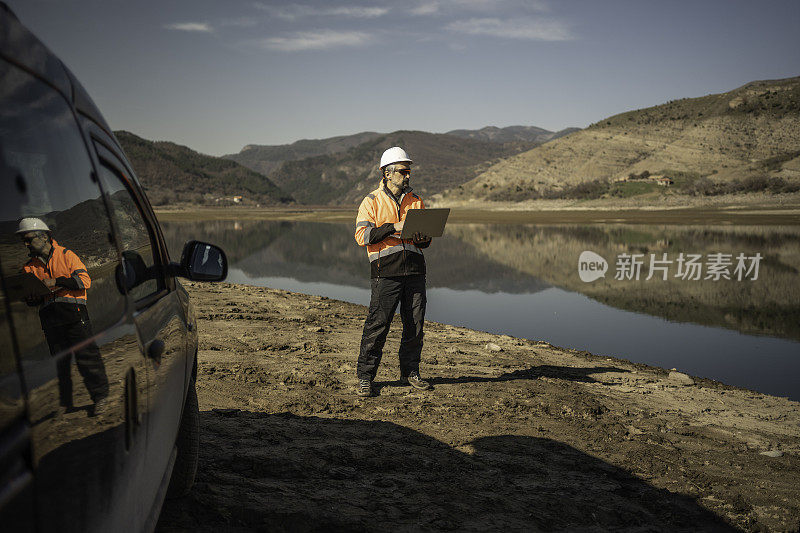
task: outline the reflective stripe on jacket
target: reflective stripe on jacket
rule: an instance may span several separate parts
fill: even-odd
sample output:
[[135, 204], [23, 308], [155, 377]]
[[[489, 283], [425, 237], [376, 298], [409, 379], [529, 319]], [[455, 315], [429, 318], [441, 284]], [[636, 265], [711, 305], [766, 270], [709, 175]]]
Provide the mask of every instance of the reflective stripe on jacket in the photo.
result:
[[40, 280], [51, 279], [55, 280], [61, 277], [73, 279], [79, 288], [75, 290], [64, 287], [57, 287], [52, 294], [46, 297], [42, 307], [58, 302], [80, 304], [85, 305], [87, 300], [86, 291], [91, 285], [91, 279], [84, 264], [75, 253], [59, 245], [53, 238], [51, 254], [46, 263], [38, 257], [33, 258], [22, 267], [25, 272], [32, 273]]
[[371, 269], [371, 278], [419, 274], [425, 274], [425, 260], [421, 248], [427, 247], [428, 243], [417, 247], [410, 239], [400, 239], [398, 234], [394, 231], [393, 224], [404, 220], [408, 209], [425, 209], [422, 199], [408, 188], [396, 199], [387, 188], [383, 179], [379, 188], [368, 194], [361, 203], [358, 212], [355, 229], [355, 239], [358, 244], [366, 247]]

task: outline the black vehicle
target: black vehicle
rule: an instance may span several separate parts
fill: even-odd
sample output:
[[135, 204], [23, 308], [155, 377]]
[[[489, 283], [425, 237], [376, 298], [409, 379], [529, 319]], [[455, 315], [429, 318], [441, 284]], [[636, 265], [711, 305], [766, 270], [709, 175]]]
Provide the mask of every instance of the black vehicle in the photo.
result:
[[192, 240], [186, 244], [180, 263], [172, 263], [156, 217], [122, 149], [90, 97], [68, 69], [0, 1], [0, 531], [148, 531], [154, 528], [166, 494], [184, 495], [193, 484], [198, 454], [198, 409], [195, 389], [197, 342], [195, 314], [187, 294], [175, 276], [208, 281], [224, 279], [228, 269], [223, 251], [212, 245]]

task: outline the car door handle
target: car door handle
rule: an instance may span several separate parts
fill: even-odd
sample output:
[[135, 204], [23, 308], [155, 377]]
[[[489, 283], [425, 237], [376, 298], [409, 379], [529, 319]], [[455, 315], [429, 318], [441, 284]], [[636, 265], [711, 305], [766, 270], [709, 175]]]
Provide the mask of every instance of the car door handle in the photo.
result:
[[165, 342], [159, 339], [154, 339], [150, 344], [147, 351], [147, 355], [152, 359], [160, 363], [163, 354], [165, 349]]

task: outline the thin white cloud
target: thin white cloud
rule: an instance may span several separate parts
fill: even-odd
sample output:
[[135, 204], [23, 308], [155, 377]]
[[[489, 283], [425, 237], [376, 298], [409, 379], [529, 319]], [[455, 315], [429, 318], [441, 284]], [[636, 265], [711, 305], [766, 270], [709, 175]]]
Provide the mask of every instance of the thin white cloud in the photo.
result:
[[349, 6], [327, 7], [316, 7], [298, 4], [292, 4], [284, 6], [273, 6], [264, 4], [259, 2], [254, 4], [257, 8], [268, 12], [270, 15], [287, 20], [295, 20], [306, 17], [316, 17], [337, 16], [353, 18], [377, 18], [385, 15], [389, 12], [389, 8], [374, 6]]
[[385, 15], [389, 12], [389, 8], [379, 7], [341, 6], [343, 7], [332, 8], [328, 9], [326, 14], [329, 15], [345, 16], [357, 18], [377, 18]]
[[462, 13], [466, 11], [495, 13], [499, 12], [518, 11], [523, 13], [540, 12], [549, 12], [549, 6], [545, 0], [422, 0], [415, 6], [407, 11], [412, 15], [422, 16], [443, 13]]
[[204, 32], [209, 33], [213, 32], [213, 28], [207, 23], [189, 22], [184, 22], [182, 23], [177, 23], [169, 24], [164, 26], [165, 29], [181, 31], [194, 32]]
[[289, 36], [268, 38], [260, 41], [260, 45], [267, 49], [290, 52], [308, 50], [321, 50], [333, 48], [364, 46], [372, 40], [372, 35], [364, 32], [349, 31], [321, 30], [319, 31], [309, 31], [297, 32]]
[[440, 2], [436, 1], [432, 1], [430, 2], [424, 2], [409, 10], [409, 12], [413, 15], [421, 16], [434, 14], [438, 12], [441, 6]]
[[474, 35], [480, 35], [512, 39], [550, 41], [564, 41], [574, 39], [572, 33], [566, 25], [560, 21], [549, 19], [522, 18], [510, 19], [486, 18], [473, 18], [453, 22], [446, 25], [446, 29], [453, 32]]

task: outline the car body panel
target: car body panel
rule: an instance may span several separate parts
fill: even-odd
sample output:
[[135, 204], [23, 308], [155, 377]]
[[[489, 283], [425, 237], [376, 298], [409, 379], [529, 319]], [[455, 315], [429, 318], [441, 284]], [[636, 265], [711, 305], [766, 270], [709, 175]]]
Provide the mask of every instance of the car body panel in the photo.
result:
[[[167, 468], [172, 450], [171, 444], [175, 442], [181, 417], [184, 400], [184, 387], [186, 379], [186, 326], [180, 310], [180, 303], [175, 293], [171, 292], [168, 296], [159, 299], [156, 303], [137, 314], [135, 318], [141, 346], [147, 360], [148, 408], [146, 421], [148, 438], [146, 467], [148, 484], [161, 482], [159, 475]], [[154, 343], [163, 343], [160, 355], [156, 356], [150, 351], [154, 349]], [[144, 490], [152, 490], [153, 486], [149, 486]]]
[[10, 531], [34, 531], [34, 523], [26, 518], [34, 514], [34, 497], [33, 472], [30, 459], [30, 426], [25, 416], [25, 406], [22, 382], [15, 355], [15, 344], [9, 319], [8, 302], [3, 285], [0, 282], [0, 479], [4, 480], [5, 485], [0, 488], [0, 523]]
[[[98, 108], [72, 73], [0, 1], [0, 65], [43, 93], [53, 92], [48, 98], [60, 109], [59, 124], [70, 129], [70, 146], [53, 141], [46, 147], [5, 146], [0, 130], [0, 170], [2, 177], [0, 224], [0, 365], [0, 517], [3, 529], [50, 531], [140, 531], [154, 528], [175, 460], [175, 441], [197, 351], [196, 319], [187, 293], [168, 271], [169, 255], [158, 221], [130, 164]], [[87, 291], [88, 321], [95, 326], [90, 336], [62, 345], [53, 344], [39, 309], [6, 296], [5, 288], [27, 260], [24, 247], [15, 233], [17, 220], [25, 216], [44, 216], [54, 225], [53, 237], [63, 239], [85, 264], [93, 285]], [[124, 270], [122, 237], [114, 220], [112, 206], [98, 175], [103, 150], [110, 152], [149, 231], [152, 251], [162, 277], [159, 290], [140, 302], [119, 286], [119, 273]], [[85, 359], [82, 367], [77, 359], [89, 349], [108, 382], [108, 400], [104, 409], [93, 413], [97, 394], [88, 384]], [[86, 193], [70, 203], [61, 196], [49, 203], [41, 185], [57, 183], [59, 179], [78, 179]], [[67, 178], [54, 177], [46, 150], [68, 150], [72, 159], [81, 161]], [[10, 107], [0, 97], [0, 124], [15, 124], [13, 114], [28, 107]], [[14, 86], [8, 94], [18, 99], [29, 93], [23, 86]], [[148, 351], [155, 341], [163, 343], [163, 352], [156, 358]], [[62, 405], [67, 396], [72, 406]]]

